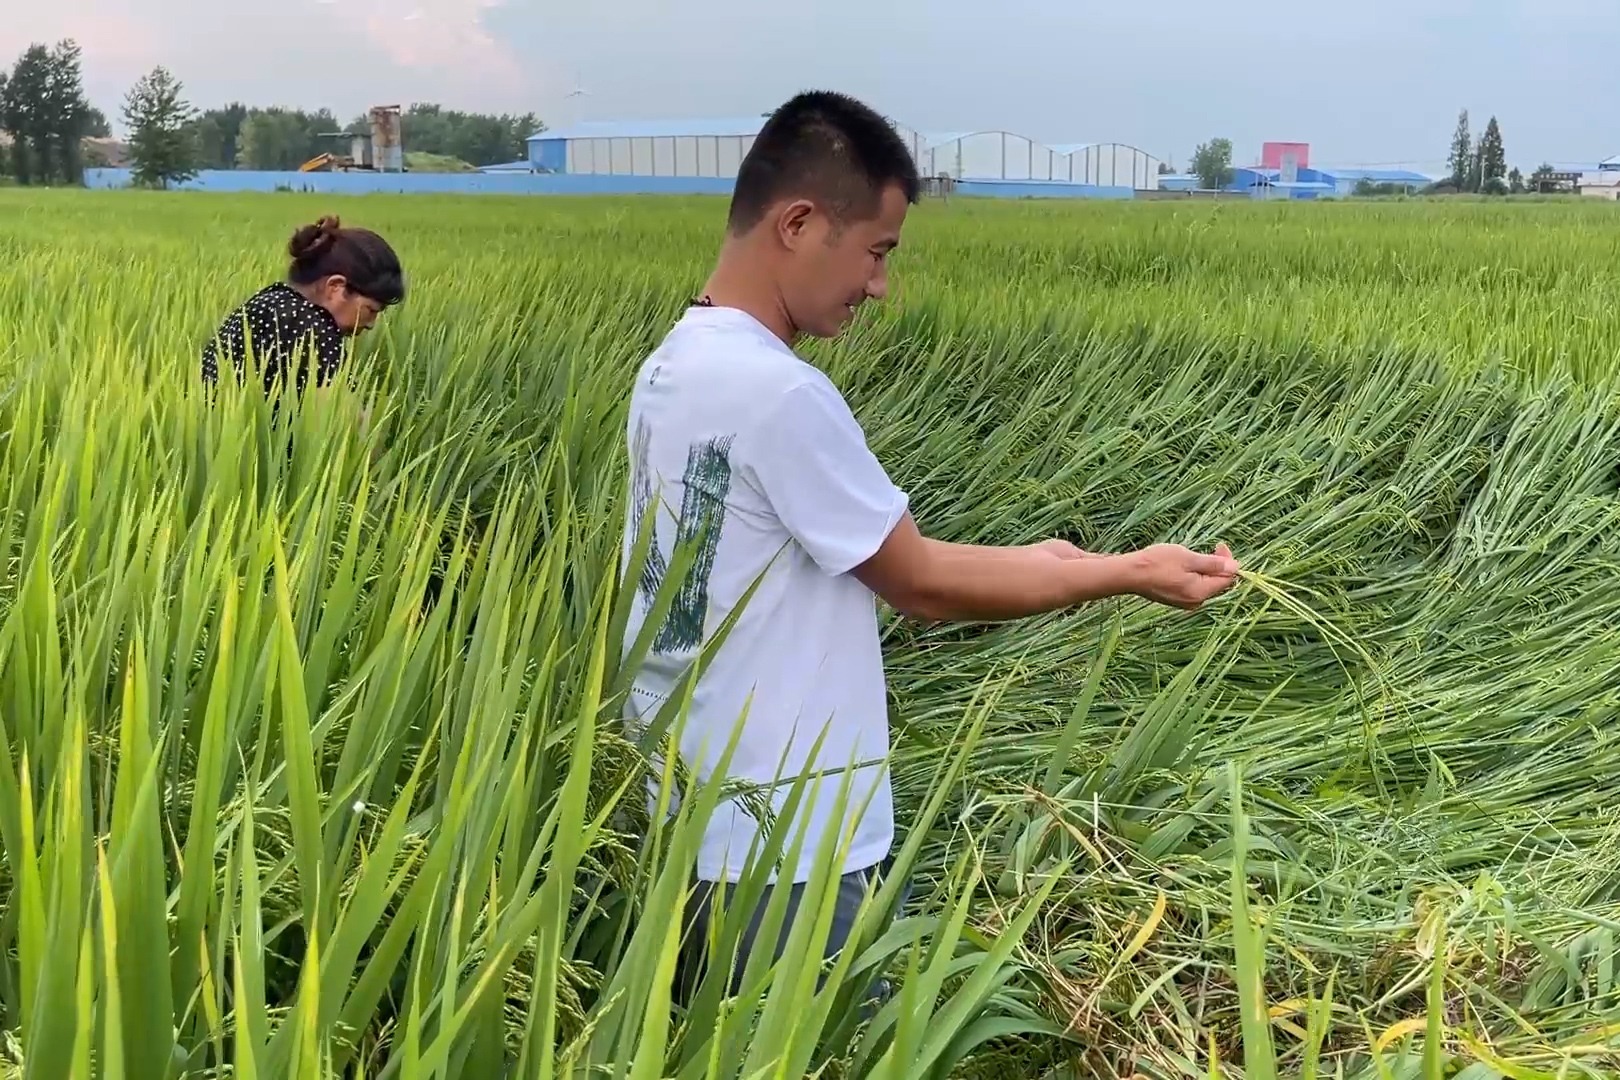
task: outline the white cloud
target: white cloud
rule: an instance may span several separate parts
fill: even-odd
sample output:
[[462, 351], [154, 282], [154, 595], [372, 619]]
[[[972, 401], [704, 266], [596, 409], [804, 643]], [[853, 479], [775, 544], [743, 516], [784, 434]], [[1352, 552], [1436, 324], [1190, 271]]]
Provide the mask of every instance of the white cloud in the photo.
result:
[[508, 92], [524, 84], [524, 73], [512, 50], [487, 30], [483, 22], [484, 13], [503, 4], [504, 0], [417, 0], [413, 6], [392, 0], [344, 0], [321, 6], [321, 14], [365, 36], [371, 46], [402, 67], [466, 74], [475, 72], [478, 82]]

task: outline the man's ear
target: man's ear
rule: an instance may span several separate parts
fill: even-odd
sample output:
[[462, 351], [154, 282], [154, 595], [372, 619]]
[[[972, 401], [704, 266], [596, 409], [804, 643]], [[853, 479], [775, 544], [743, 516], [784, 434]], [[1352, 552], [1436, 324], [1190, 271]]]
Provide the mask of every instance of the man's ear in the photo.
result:
[[785, 204], [777, 214], [775, 224], [779, 241], [786, 249], [795, 250], [801, 246], [808, 233], [815, 210], [814, 204], [808, 200], [798, 199]]

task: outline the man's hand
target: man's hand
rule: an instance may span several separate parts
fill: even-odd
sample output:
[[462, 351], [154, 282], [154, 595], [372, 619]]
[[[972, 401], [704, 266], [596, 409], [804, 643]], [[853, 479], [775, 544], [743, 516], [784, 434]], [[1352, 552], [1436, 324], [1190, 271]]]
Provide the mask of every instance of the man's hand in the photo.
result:
[[1157, 544], [1132, 554], [1134, 593], [1150, 601], [1194, 611], [1208, 600], [1232, 587], [1236, 583], [1239, 566], [1225, 543], [1218, 546], [1213, 554], [1201, 554], [1176, 544]]

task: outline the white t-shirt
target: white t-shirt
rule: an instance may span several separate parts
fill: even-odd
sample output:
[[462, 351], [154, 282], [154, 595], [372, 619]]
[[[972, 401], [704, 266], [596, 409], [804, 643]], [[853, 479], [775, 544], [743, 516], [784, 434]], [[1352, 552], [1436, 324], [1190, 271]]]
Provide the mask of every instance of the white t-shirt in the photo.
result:
[[[678, 541], [711, 522], [707, 540], [633, 680], [628, 721], [650, 722], [716, 630], [758, 581], [758, 585], [696, 686], [679, 744], [684, 764], [707, 780], [741, 722], [727, 777], [766, 786], [777, 815], [799, 774], [814, 773], [792, 825], [810, 824], [797, 865], [784, 865], [772, 880], [806, 881], [825, 830], [845, 827], [832, 805], [851, 762], [857, 764], [845, 807], [848, 816], [861, 812], [842, 872], [872, 867], [888, 855], [895, 831], [887, 767], [877, 764], [889, 754], [887, 707], [875, 595], [848, 572], [877, 552], [909, 504], [869, 450], [862, 430], [834, 384], [752, 317], [734, 308], [693, 306], [645, 361], [634, 383], [627, 428], [631, 476], [625, 551], [627, 561], [648, 513], [655, 514], [656, 536], [625, 633], [625, 651], [637, 639]], [[734, 798], [721, 802], [704, 836], [696, 870], [704, 880], [737, 880], [760, 825]], [[795, 837], [790, 829], [783, 840], [784, 859]], [[810, 756], [825, 725], [819, 755]]]

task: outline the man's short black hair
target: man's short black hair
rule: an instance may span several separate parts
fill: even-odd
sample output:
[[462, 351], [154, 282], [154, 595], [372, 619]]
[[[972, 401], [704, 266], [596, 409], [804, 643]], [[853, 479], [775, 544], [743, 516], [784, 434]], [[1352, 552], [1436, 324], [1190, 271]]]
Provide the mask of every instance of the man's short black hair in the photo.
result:
[[875, 215], [885, 186], [898, 183], [909, 203], [917, 202], [920, 186], [916, 163], [904, 140], [886, 118], [854, 98], [831, 91], [805, 91], [786, 102], [771, 115], [740, 165], [727, 224], [734, 233], [746, 232], [757, 224], [771, 204], [785, 197], [810, 197], [827, 206], [837, 220], [864, 219]]

